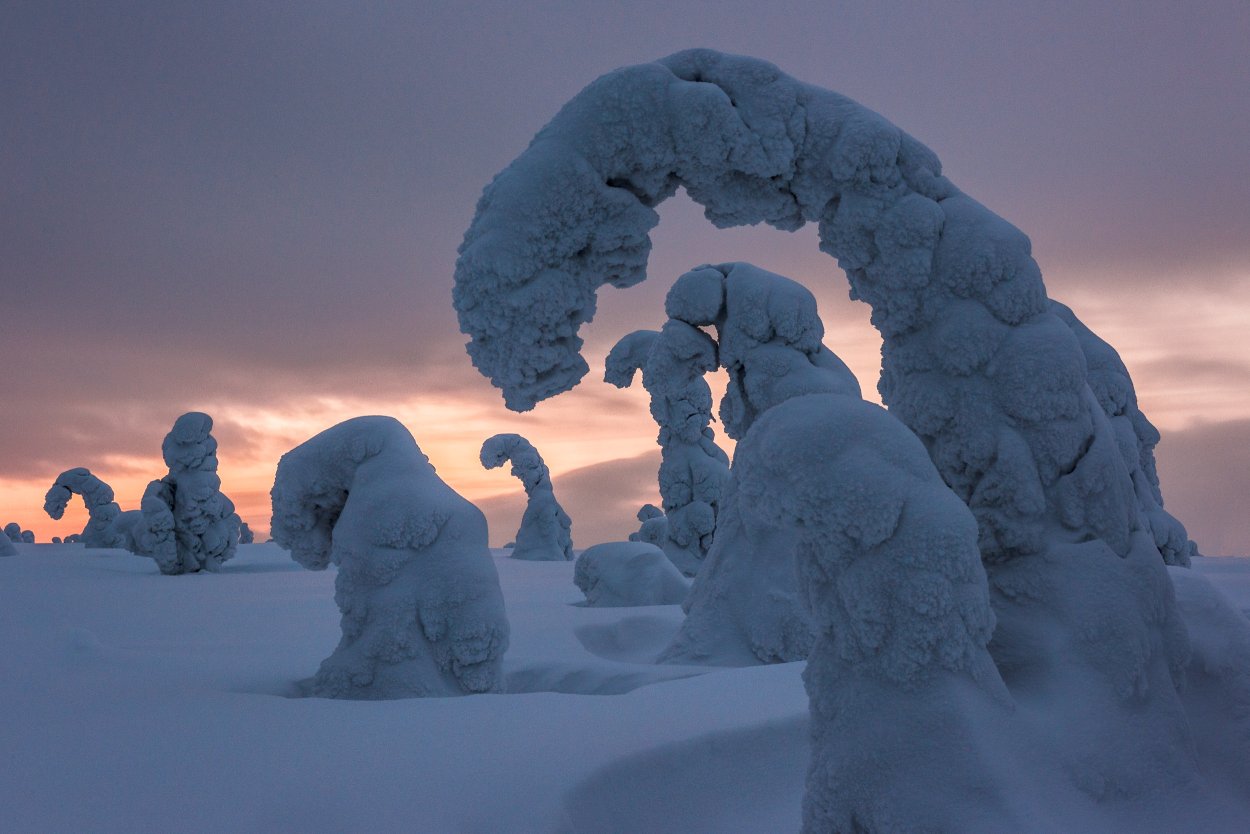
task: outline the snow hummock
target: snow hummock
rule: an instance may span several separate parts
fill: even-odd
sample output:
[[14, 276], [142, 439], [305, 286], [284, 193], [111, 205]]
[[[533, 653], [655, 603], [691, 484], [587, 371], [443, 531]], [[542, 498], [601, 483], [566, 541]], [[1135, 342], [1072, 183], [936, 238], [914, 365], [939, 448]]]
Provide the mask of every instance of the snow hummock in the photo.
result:
[[314, 571], [336, 565], [335, 599], [342, 613], [342, 637], [334, 653], [324, 660], [310, 686], [313, 695], [335, 698], [382, 699], [499, 691], [503, 684], [501, 665], [510, 634], [497, 572], [488, 550], [486, 520], [480, 511], [441, 480], [406, 428], [392, 417], [372, 416], [353, 418], [324, 431], [285, 454], [279, 462], [272, 492], [272, 536], [298, 563]]
[[710, 429], [712, 394], [703, 374], [717, 368], [717, 347], [711, 338], [698, 328], [674, 319], [667, 322], [661, 331], [640, 330], [626, 335], [612, 348], [605, 361], [605, 381], [622, 388], [630, 386], [638, 370], [642, 372], [643, 386], [651, 396], [650, 411], [659, 428], [657, 443], [662, 447], [658, 483], [663, 505], [664, 525], [638, 514], [647, 530], [646, 539], [660, 546], [676, 567], [686, 576], [696, 576], [711, 546], [720, 506], [729, 476], [729, 458], [715, 442], [714, 430]]
[[511, 462], [511, 473], [522, 482], [528, 499], [512, 549], [512, 558], [542, 561], [572, 560], [571, 520], [555, 498], [549, 469], [535, 447], [525, 438], [516, 434], [497, 434], [484, 441], [480, 453], [480, 461], [486, 469], [501, 467], [504, 462]]
[[575, 563], [574, 583], [586, 595], [586, 605], [604, 607], [668, 605], [681, 603], [689, 590], [689, 583], [662, 550], [654, 545], [638, 541], [600, 543], [581, 552]]

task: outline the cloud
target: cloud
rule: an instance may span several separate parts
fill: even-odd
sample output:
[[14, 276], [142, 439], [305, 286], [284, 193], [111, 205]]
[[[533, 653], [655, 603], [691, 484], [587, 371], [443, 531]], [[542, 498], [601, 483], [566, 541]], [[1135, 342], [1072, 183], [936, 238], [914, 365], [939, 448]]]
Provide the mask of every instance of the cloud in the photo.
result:
[[1166, 433], [1156, 451], [1166, 509], [1183, 522], [1205, 555], [1250, 555], [1250, 419], [1200, 424], [1183, 430]]

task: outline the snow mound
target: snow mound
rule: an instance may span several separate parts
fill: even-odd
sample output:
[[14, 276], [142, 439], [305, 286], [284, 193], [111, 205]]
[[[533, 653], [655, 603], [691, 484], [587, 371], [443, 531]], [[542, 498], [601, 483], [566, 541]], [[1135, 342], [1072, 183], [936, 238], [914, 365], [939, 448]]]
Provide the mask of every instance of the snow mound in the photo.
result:
[[332, 562], [338, 567], [334, 594], [342, 615], [342, 638], [334, 653], [323, 662], [310, 687], [314, 695], [335, 698], [378, 699], [490, 692], [502, 689], [501, 666], [510, 631], [495, 566], [488, 549], [486, 520], [480, 511], [441, 480], [406, 428], [393, 418], [375, 416], [350, 419], [317, 435], [281, 457], [272, 491], [272, 538], [306, 569], [323, 570]]
[[689, 585], [682, 575], [661, 550], [653, 545], [637, 541], [601, 543], [582, 551], [575, 564], [574, 582], [585, 595], [587, 605], [602, 607], [640, 606], [678, 604], [687, 596]]
[[497, 434], [484, 441], [480, 453], [480, 461], [486, 469], [501, 467], [504, 462], [512, 461], [511, 473], [523, 483], [528, 500], [511, 552], [513, 558], [534, 561], [568, 561], [573, 559], [571, 535], [571, 520], [555, 498], [549, 469], [536, 449], [528, 440], [518, 434]]

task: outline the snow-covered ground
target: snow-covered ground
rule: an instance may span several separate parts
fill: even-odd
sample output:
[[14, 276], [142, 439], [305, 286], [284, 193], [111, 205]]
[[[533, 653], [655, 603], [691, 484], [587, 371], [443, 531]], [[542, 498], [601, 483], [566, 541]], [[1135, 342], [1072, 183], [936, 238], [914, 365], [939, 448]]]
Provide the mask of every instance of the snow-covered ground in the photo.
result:
[[[512, 629], [512, 644], [504, 660], [508, 694], [373, 702], [301, 698], [300, 682], [310, 677], [340, 639], [332, 572], [304, 572], [276, 545], [244, 545], [220, 573], [161, 577], [151, 561], [117, 550], [88, 550], [80, 545], [16, 545], [17, 555], [0, 560], [0, 757], [0, 829], [13, 832], [356, 831], [477, 832], [796, 832], [807, 761], [807, 700], [800, 677], [803, 663], [736, 669], [653, 665], [681, 622], [680, 606], [585, 608], [569, 562], [524, 562], [495, 553]], [[1062, 830], [1173, 830], [1189, 812], [1137, 805], [1064, 810]], [[1250, 613], [1250, 558], [1197, 559], [1194, 566]], [[1221, 831], [1222, 817], [1190, 830]]]

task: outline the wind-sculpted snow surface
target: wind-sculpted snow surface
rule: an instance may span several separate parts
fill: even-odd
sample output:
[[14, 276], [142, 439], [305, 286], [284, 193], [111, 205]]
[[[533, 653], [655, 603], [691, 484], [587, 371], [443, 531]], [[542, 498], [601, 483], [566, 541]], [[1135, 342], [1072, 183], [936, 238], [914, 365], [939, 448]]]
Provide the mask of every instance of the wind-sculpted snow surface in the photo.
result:
[[585, 595], [587, 605], [593, 607], [619, 607], [680, 604], [690, 589], [687, 581], [662, 550], [648, 543], [633, 541], [603, 543], [588, 548], [580, 554], [574, 566], [574, 582]]
[[[786, 278], [744, 263], [700, 267], [678, 278], [665, 300], [670, 323], [704, 334], [697, 327], [714, 327], [713, 355], [728, 372], [729, 384], [720, 406], [721, 419], [729, 435], [740, 440], [760, 414], [789, 399], [811, 393], [832, 393], [860, 399], [860, 387], [849, 369], [822, 343], [824, 330], [813, 295], [802, 286]], [[736, 665], [800, 660], [808, 656], [814, 633], [798, 598], [793, 569], [794, 538], [781, 528], [751, 534], [741, 523], [736, 475], [723, 488], [722, 507], [710, 553], [684, 605], [688, 615], [673, 642], [660, 657], [666, 662]]]
[[335, 599], [341, 611], [342, 638], [335, 652], [322, 663], [312, 683], [312, 693], [322, 697], [377, 699], [499, 691], [502, 685], [501, 663], [510, 635], [497, 573], [487, 546], [487, 525], [482, 513], [443, 482], [404, 426], [390, 417], [356, 417], [322, 432], [281, 457], [272, 493], [272, 537], [304, 567], [320, 571], [332, 562], [338, 567]]
[[734, 467], [743, 524], [747, 530], [789, 529], [797, 534], [797, 582], [817, 635], [804, 675], [811, 711], [812, 755], [804, 803], [804, 832], [1017, 830], [1001, 794], [1001, 760], [982, 740], [1010, 712], [1010, 699], [986, 648], [994, 627], [986, 577], [979, 556], [975, 518], [942, 481], [919, 440], [887, 412], [854, 396], [819, 394], [790, 399], [764, 413], [738, 446]]
[[631, 385], [637, 371], [642, 371], [643, 386], [651, 396], [650, 411], [659, 428], [657, 441], [661, 448], [661, 464], [658, 477], [665, 521], [662, 532], [656, 522], [649, 532], [677, 568], [687, 576], [696, 576], [711, 546], [719, 509], [729, 476], [729, 457], [717, 446], [710, 426], [712, 395], [703, 375], [717, 367], [717, 346], [707, 334], [683, 322], [672, 319], [659, 331], [640, 330], [624, 336], [611, 350], [605, 361], [605, 381], [624, 389]]
[[1189, 649], [1165, 566], [1142, 514], [1111, 424], [1087, 383], [1086, 361], [1075, 333], [1051, 309], [1027, 236], [952, 185], [932, 152], [880, 116], [842, 96], [796, 81], [764, 61], [695, 50], [607, 74], [574, 98], [540, 131], [528, 149], [486, 187], [462, 244], [456, 270], [455, 304], [474, 364], [501, 389], [510, 408], [523, 409], [575, 385], [587, 371], [577, 330], [595, 314], [595, 293], [603, 283], [625, 288], [643, 279], [658, 204], [681, 187], [722, 227], [765, 222], [786, 231], [817, 221], [822, 249], [835, 257], [883, 338], [880, 392], [891, 413], [919, 436], [942, 478], [974, 515], [998, 623], [990, 648], [1004, 680], [1018, 695], [1048, 703], [1055, 725], [1082, 727], [1089, 744], [1072, 768], [1091, 795], [1138, 795], [1193, 774], [1190, 739], [1177, 693]]
[[209, 415], [199, 412], [190, 412], [180, 416], [162, 442], [162, 456], [170, 471], [161, 479], [150, 483], [143, 498], [140, 510], [149, 518], [161, 518], [166, 511], [172, 520], [172, 528], [164, 529], [165, 525], [150, 525], [148, 533], [154, 540], [148, 551], [163, 574], [182, 574], [204, 570], [215, 571], [235, 554], [239, 540], [240, 520], [230, 499], [221, 492], [216, 453], [218, 443], [211, 433], [213, 423]]
[[498, 434], [486, 439], [480, 451], [480, 461], [486, 469], [501, 467], [504, 462], [511, 461], [511, 473], [522, 482], [528, 499], [511, 553], [512, 558], [539, 561], [567, 561], [573, 559], [571, 535], [571, 520], [555, 498], [549, 470], [534, 446], [522, 436], [515, 434]]
[[1139, 509], [1154, 536], [1155, 542], [1167, 565], [1189, 566], [1192, 557], [1198, 555], [1196, 544], [1190, 540], [1183, 524], [1165, 510], [1156, 467], [1154, 449], [1160, 440], [1160, 433], [1140, 409], [1132, 379], [1118, 352], [1080, 321], [1069, 307], [1051, 299], [1051, 310], [1073, 330], [1086, 360], [1088, 385], [1111, 423], [1119, 449], [1130, 474]]

